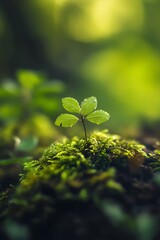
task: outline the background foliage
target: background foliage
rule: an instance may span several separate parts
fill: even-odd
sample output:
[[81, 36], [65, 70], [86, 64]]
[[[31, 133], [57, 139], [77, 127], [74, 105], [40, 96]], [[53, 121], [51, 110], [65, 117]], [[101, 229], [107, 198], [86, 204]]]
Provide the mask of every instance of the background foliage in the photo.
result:
[[[16, 0], [18, 1], [10, 0], [10, 4], [5, 0], [0, 0], [0, 77], [2, 84], [6, 84], [6, 79], [10, 78], [12, 82], [12, 92], [15, 87], [16, 77], [16, 73], [20, 69], [40, 71], [42, 73], [47, 75], [49, 79], [60, 79], [66, 86], [63, 96], [69, 95], [77, 98], [81, 100], [86, 97], [93, 95], [97, 97], [100, 107], [110, 113], [111, 119], [107, 125], [111, 130], [124, 133], [124, 129], [130, 131], [139, 125], [142, 120], [152, 121], [159, 118], [159, 113], [160, 103], [159, 99], [160, 79], [160, 70], [159, 66], [160, 54], [160, 35], [159, 31], [160, 25], [160, 4], [159, 0], [120, 0], [79, 0], [75, 1], [71, 0]], [[53, 94], [53, 100], [46, 101], [43, 97], [39, 103], [46, 107], [47, 117], [48, 115], [53, 122], [56, 117], [56, 112], [54, 112], [54, 106], [60, 102], [60, 96], [57, 103]], [[19, 108], [15, 99], [12, 103], [12, 112], [16, 113]], [[0, 105], [2, 119], [4, 111], [4, 106]], [[30, 105], [35, 112], [35, 100]], [[31, 81], [29, 77], [27, 81]]]

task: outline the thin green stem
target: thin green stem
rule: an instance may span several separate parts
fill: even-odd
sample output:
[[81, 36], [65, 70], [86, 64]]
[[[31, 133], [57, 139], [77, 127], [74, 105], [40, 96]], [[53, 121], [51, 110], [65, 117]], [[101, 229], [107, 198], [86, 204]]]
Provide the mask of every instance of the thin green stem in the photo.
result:
[[87, 133], [85, 124], [85, 120], [83, 115], [81, 115], [81, 118], [83, 126], [85, 136], [86, 142], [87, 140]]

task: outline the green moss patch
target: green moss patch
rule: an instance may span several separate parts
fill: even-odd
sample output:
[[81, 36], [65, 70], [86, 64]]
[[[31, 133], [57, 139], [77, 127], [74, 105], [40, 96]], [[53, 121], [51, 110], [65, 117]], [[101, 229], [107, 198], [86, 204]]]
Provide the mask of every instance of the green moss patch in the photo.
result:
[[[88, 239], [118, 239], [120, 233], [123, 239], [137, 239], [152, 240], [158, 233], [158, 229], [157, 225], [160, 215], [159, 150], [150, 152], [145, 146], [135, 141], [122, 139], [121, 136], [110, 134], [106, 131], [95, 132], [86, 140], [75, 137], [71, 140], [65, 139], [61, 142], [55, 142], [48, 147], [40, 159], [25, 163], [24, 172], [13, 196], [9, 203], [7, 210], [6, 218], [19, 225], [23, 225], [28, 232], [29, 239], [43, 239], [44, 233], [47, 239]], [[145, 233], [150, 230], [150, 235]]]

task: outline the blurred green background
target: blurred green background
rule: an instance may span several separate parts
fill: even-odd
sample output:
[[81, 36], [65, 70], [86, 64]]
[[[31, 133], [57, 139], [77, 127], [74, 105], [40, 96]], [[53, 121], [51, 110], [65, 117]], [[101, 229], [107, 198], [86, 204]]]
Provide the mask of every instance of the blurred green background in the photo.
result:
[[[100, 128], [108, 128], [113, 132], [125, 134], [125, 132], [135, 133], [142, 122], [151, 122], [159, 119], [160, 99], [160, 13], [160, 0], [154, 0], [31, 0], [0, 0], [0, 79], [1, 83], [0, 96], [0, 111], [1, 135], [8, 137], [12, 135], [25, 136], [29, 134], [35, 134], [42, 138], [46, 136], [50, 139], [56, 139], [60, 130], [54, 127], [54, 120], [61, 111], [61, 97], [70, 96], [75, 97], [80, 101], [89, 96], [96, 96], [98, 100], [98, 107], [110, 112], [111, 120]], [[74, 128], [72, 132], [78, 134], [78, 130]]]

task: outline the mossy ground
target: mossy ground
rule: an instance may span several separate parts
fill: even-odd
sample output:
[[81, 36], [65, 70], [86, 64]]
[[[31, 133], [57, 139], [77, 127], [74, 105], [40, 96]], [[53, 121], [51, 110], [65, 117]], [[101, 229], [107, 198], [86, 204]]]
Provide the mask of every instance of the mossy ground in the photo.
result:
[[[20, 229], [24, 239], [45, 239], [54, 239], [58, 240], [69, 239], [91, 239], [98, 240], [109, 239], [152, 240], [156, 240], [160, 239], [160, 235], [158, 227], [158, 222], [160, 218], [160, 151], [157, 149], [149, 149], [135, 141], [125, 140], [119, 136], [110, 134], [106, 131], [95, 132], [89, 137], [87, 141], [76, 137], [70, 140], [65, 139], [61, 142], [55, 142], [48, 147], [40, 159], [26, 163], [24, 167], [24, 172], [19, 183], [11, 197], [9, 197], [8, 204], [1, 210], [2, 226], [1, 234], [6, 239], [19, 239], [13, 237], [10, 228]], [[1, 194], [1, 203], [7, 201], [7, 194]], [[8, 220], [11, 227], [8, 229]]]

